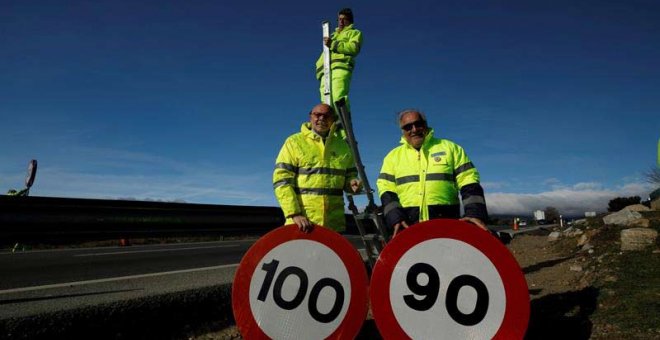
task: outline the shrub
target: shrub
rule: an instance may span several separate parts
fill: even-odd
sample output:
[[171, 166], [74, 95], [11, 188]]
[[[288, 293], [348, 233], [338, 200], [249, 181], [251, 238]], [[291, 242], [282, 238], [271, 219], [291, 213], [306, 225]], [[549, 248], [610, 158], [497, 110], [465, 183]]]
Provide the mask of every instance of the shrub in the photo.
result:
[[615, 212], [620, 210], [630, 205], [638, 204], [642, 201], [641, 200], [640, 196], [634, 196], [630, 197], [618, 197], [609, 201], [608, 206], [608, 211], [611, 212]]

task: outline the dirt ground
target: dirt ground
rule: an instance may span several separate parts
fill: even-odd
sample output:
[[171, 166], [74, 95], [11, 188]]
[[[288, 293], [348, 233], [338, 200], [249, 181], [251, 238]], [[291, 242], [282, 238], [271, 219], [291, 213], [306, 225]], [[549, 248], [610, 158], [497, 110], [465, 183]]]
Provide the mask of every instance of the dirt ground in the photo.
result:
[[[592, 315], [597, 308], [600, 291], [593, 283], [597, 280], [617, 280], [608, 276], [606, 257], [614, 255], [595, 252], [591, 246], [584, 247], [578, 243], [579, 237], [567, 237], [551, 243], [548, 239], [548, 232], [539, 232], [535, 234], [518, 234], [507, 246], [517, 260], [525, 276], [529, 289], [531, 304], [531, 314], [526, 339], [613, 339], [613, 333], [609, 332], [607, 324], [599, 324], [593, 321]], [[191, 340], [214, 339], [242, 339], [236, 326], [224, 327], [217, 325], [210, 325], [207, 329], [199, 330], [187, 338]], [[359, 332], [358, 339], [382, 339], [370, 315]], [[585, 232], [590, 237], [597, 233], [592, 230]]]

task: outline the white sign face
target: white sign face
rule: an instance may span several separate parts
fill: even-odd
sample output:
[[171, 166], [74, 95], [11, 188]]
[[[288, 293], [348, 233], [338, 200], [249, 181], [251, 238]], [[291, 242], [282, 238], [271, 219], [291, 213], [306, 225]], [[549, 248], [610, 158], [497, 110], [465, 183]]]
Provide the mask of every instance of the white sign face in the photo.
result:
[[340, 257], [331, 249], [322, 243], [311, 240], [292, 240], [281, 244], [273, 248], [260, 260], [251, 276], [249, 295], [250, 308], [256, 322], [264, 333], [272, 339], [324, 339], [333, 333], [341, 324], [347, 312], [351, 299], [351, 287], [349, 273]]
[[389, 292], [393, 314], [403, 331], [413, 339], [491, 339], [498, 331], [504, 318], [506, 307], [506, 294], [502, 279], [493, 263], [478, 249], [463, 241], [447, 238], [437, 238], [420, 242], [406, 251], [396, 264], [390, 281]]

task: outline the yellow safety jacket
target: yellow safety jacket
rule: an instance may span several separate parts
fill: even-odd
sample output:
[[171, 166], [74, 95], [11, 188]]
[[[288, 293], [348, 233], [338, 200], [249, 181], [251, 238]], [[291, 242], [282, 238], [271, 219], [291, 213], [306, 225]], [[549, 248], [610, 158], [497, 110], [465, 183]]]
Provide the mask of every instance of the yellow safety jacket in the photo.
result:
[[349, 190], [351, 180], [357, 178], [357, 173], [352, 154], [348, 145], [335, 130], [333, 125], [324, 143], [321, 137], [312, 131], [310, 123], [302, 123], [301, 132], [288, 137], [281, 149], [276, 161], [273, 177], [274, 192], [286, 218], [286, 224], [294, 224], [292, 216], [299, 214], [306, 216], [312, 223], [324, 226], [336, 231], [343, 231], [345, 227], [345, 222], [343, 192]]
[[[330, 47], [331, 55], [331, 69], [333, 70], [338, 68], [347, 70], [351, 73], [355, 66], [355, 59], [360, 51], [362, 43], [362, 33], [358, 30], [353, 28], [353, 24], [346, 26], [340, 31], [335, 30], [332, 34], [331, 37], [332, 42]], [[322, 78], [323, 72], [323, 52], [316, 61], [316, 76], [319, 81]]]
[[[476, 203], [478, 211], [477, 215], [487, 214], [483, 197], [483, 191], [479, 184], [479, 174], [462, 147], [446, 139], [438, 139], [433, 137], [433, 130], [430, 129], [422, 146], [419, 151], [410, 145], [403, 136], [401, 140], [401, 145], [392, 150], [384, 159], [381, 171], [377, 181], [378, 190], [384, 205], [384, 212], [386, 216], [391, 209], [406, 208], [419, 208], [419, 221], [425, 221], [436, 216], [429, 216], [429, 207], [436, 208], [451, 206], [455, 208], [455, 215], [459, 215], [459, 190], [466, 187], [479, 187], [473, 198], [464, 197], [471, 194], [462, 192], [464, 205]], [[484, 219], [488, 216], [473, 216]], [[383, 196], [389, 197], [384, 201]], [[459, 216], [445, 216], [455, 218]], [[414, 223], [418, 221], [407, 221]]]

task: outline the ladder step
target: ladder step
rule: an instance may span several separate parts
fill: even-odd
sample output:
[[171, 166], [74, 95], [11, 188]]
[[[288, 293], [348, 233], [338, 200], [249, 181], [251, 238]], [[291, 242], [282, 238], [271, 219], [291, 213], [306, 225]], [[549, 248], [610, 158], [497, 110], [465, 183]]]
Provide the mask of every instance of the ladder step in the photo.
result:
[[380, 235], [374, 234], [365, 234], [364, 236], [363, 234], [363, 239], [368, 241], [372, 241], [375, 240], [380, 239]]
[[356, 215], [354, 215], [354, 218], [361, 220], [372, 220], [376, 218], [377, 218], [378, 214], [375, 213], [363, 212]]

